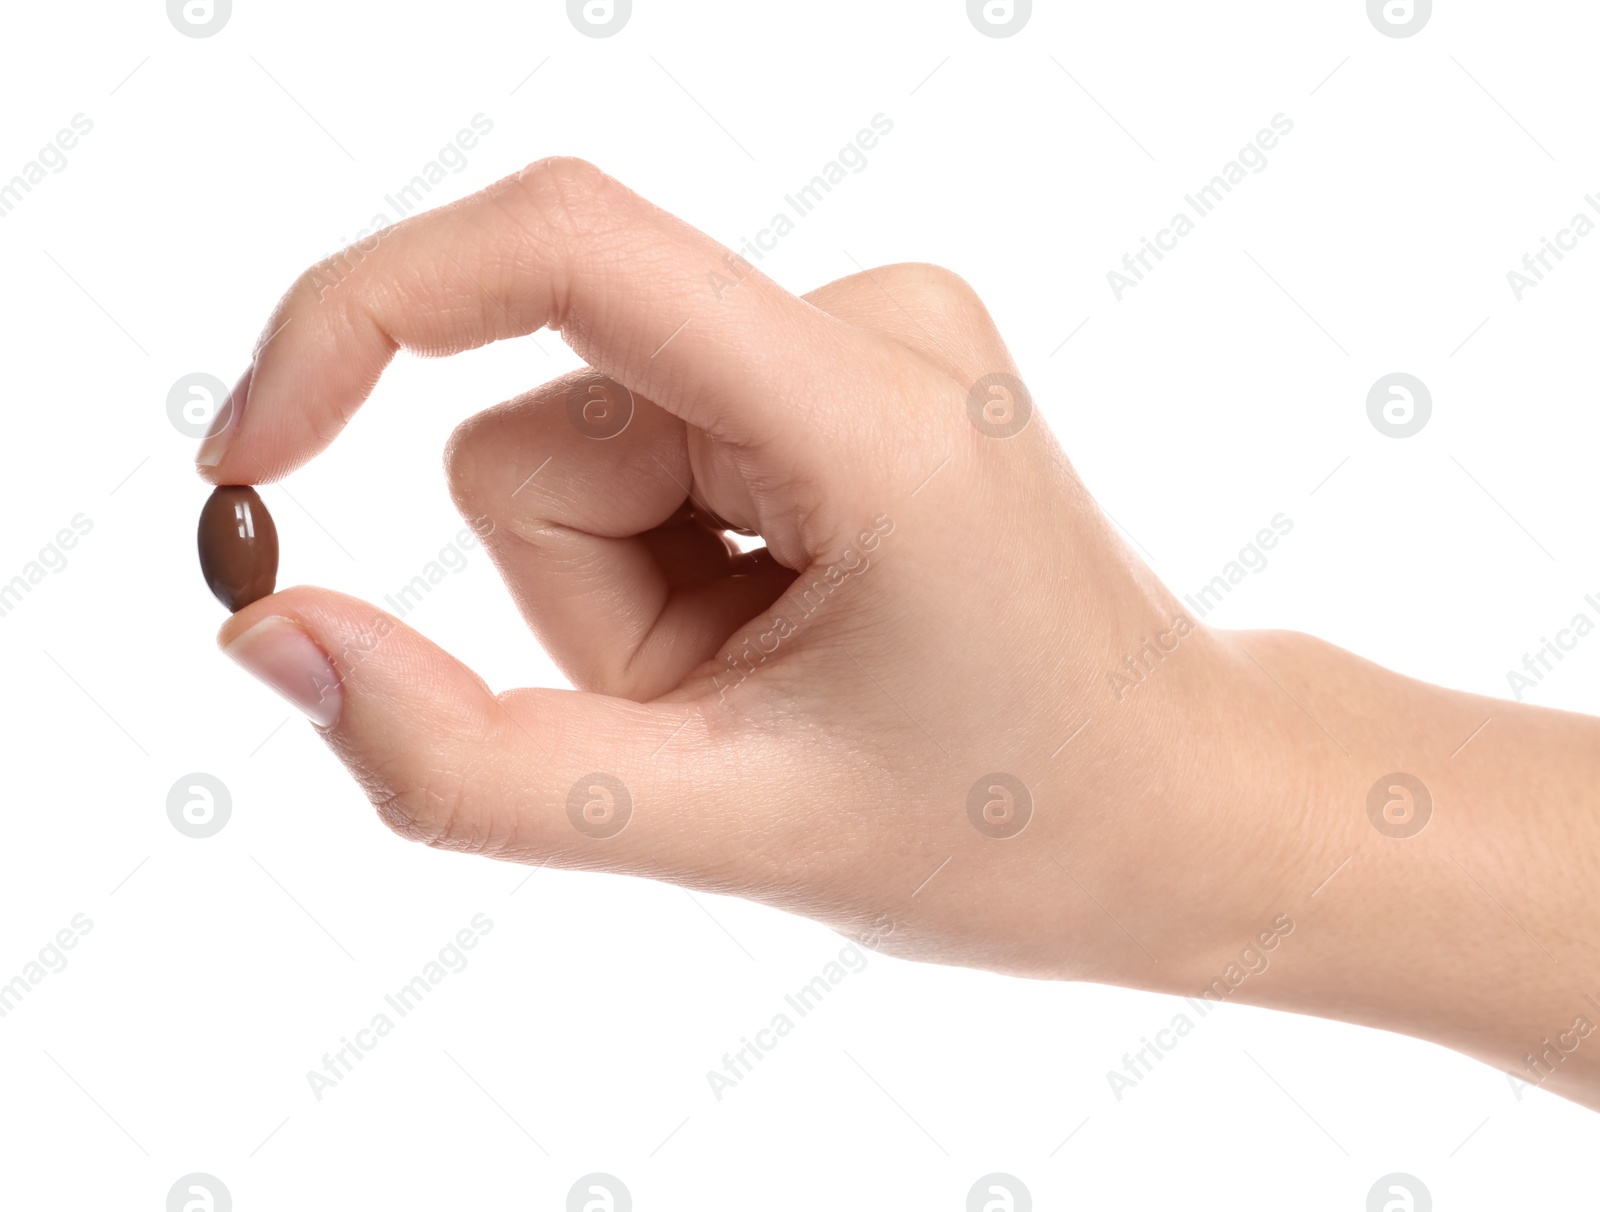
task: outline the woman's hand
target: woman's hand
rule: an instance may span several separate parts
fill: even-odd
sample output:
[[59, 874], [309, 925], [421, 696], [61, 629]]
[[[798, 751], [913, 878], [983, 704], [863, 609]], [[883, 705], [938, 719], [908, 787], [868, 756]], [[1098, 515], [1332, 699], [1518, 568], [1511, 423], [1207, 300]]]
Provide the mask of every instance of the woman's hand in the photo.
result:
[[[579, 689], [491, 692], [469, 670], [375, 607], [320, 589], [294, 588], [248, 607], [225, 625], [222, 642], [304, 704], [392, 827], [431, 844], [528, 862], [635, 872], [762, 899], [815, 917], [899, 954], [1036, 974], [1156, 982], [1209, 939], [1199, 919], [1226, 918], [1237, 838], [1228, 739], [1238, 729], [1234, 658], [1121, 545], [1078, 481], [1033, 405], [981, 303], [955, 274], [920, 264], [865, 271], [800, 299], [584, 162], [543, 161], [462, 203], [406, 222], [345, 262], [308, 270], [274, 313], [228, 430], [201, 449], [205, 473], [219, 484], [280, 476], [319, 451], [362, 401], [397, 348], [442, 355], [550, 326], [592, 365], [474, 417], [459, 428], [448, 455], [451, 483], [529, 624]], [[720, 524], [760, 533], [767, 550], [736, 555]]]
[[[757, 899], [810, 916], [897, 955], [1040, 976], [1083, 978], [1319, 1013], [1435, 1039], [1579, 1100], [1600, 1106], [1600, 1048], [1574, 1020], [1600, 1024], [1599, 826], [1600, 728], [1593, 720], [1426, 687], [1302, 636], [1215, 632], [1194, 621], [1120, 542], [1052, 439], [980, 302], [954, 274], [913, 264], [866, 271], [800, 298], [584, 162], [551, 159], [450, 207], [416, 217], [299, 279], [273, 315], [223, 431], [201, 446], [202, 471], [219, 484], [281, 477], [329, 443], [400, 348], [440, 356], [550, 326], [592, 366], [469, 419], [456, 433], [447, 458], [452, 485], [529, 624], [578, 689], [493, 691], [449, 655], [375, 607], [322, 589], [294, 588], [249, 605], [221, 630], [228, 653], [305, 708], [392, 828], [431, 844], [519, 861], [637, 873]], [[1424, 788], [1423, 829], [1379, 826], [1396, 773]], [[737, 555], [723, 526], [760, 534], [766, 551]]]

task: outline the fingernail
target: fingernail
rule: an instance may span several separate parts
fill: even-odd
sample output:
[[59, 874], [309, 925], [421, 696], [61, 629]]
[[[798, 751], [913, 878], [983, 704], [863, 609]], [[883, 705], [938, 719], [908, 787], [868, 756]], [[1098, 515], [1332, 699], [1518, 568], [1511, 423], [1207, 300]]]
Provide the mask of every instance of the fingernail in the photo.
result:
[[299, 709], [318, 725], [326, 727], [336, 722], [342, 707], [342, 688], [329, 660], [320, 647], [297, 623], [280, 616], [268, 616], [252, 626], [227, 645], [224, 650], [228, 656]]
[[253, 361], [240, 378], [224, 404], [218, 410], [196, 454], [196, 465], [202, 467], [215, 467], [222, 460], [233, 435], [236, 432], [250, 392], [255, 366]]

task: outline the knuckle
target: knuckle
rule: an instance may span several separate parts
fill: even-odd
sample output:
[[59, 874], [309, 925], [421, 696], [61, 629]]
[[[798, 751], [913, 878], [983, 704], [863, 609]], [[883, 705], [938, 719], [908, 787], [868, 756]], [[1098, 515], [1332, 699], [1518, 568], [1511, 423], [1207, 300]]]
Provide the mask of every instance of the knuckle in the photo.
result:
[[287, 316], [303, 315], [315, 309], [327, 309], [332, 315], [348, 314], [361, 287], [350, 283], [360, 283], [367, 272], [367, 261], [374, 248], [361, 241], [346, 247], [310, 265], [296, 277], [279, 308], [279, 312]]
[[305, 318], [337, 298], [325, 272], [326, 262], [319, 262], [305, 268], [293, 281], [281, 300], [272, 319], [274, 327], [283, 322], [279, 317], [299, 318], [303, 324]]
[[944, 267], [928, 263], [904, 263], [889, 267], [885, 272], [892, 277], [895, 284], [889, 288], [897, 294], [909, 297], [930, 310], [953, 313], [985, 312], [984, 306], [976, 290], [960, 275]]
[[456, 425], [445, 446], [444, 459], [447, 484], [454, 505], [483, 540], [504, 528], [516, 532], [538, 527], [563, 501], [546, 482], [536, 478], [544, 455], [529, 456], [526, 448], [529, 432], [538, 432], [550, 400], [559, 398], [558, 390], [549, 384], [537, 392], [480, 412]]
[[514, 177], [518, 199], [541, 227], [569, 236], [589, 233], [603, 225], [607, 201], [615, 182], [591, 162], [568, 156], [556, 156], [533, 162]]
[[459, 778], [442, 771], [434, 771], [420, 784], [368, 793], [369, 797], [383, 823], [401, 837], [437, 848], [457, 850], [483, 849], [485, 841], [472, 826], [472, 817], [464, 786]]
[[463, 512], [475, 512], [482, 496], [479, 474], [485, 459], [495, 450], [495, 426], [486, 414], [480, 413], [463, 421], [454, 428], [446, 444], [444, 459], [448, 486], [454, 503]]

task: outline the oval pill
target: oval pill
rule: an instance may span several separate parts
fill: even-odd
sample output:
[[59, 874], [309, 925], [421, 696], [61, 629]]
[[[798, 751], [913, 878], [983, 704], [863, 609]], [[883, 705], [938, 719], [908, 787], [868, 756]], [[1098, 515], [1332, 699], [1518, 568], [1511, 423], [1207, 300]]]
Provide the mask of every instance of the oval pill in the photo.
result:
[[198, 550], [202, 572], [211, 591], [228, 610], [236, 611], [274, 592], [279, 553], [277, 532], [270, 514], [252, 486], [217, 486], [203, 507], [198, 528]]

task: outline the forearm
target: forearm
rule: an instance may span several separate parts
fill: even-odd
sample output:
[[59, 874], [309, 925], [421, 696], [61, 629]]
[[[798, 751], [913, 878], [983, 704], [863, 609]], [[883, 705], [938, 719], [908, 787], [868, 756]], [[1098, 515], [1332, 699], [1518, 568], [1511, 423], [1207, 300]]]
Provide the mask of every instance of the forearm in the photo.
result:
[[[1259, 822], [1261, 844], [1240, 872], [1251, 887], [1232, 903], [1240, 945], [1193, 956], [1196, 992], [1366, 1024], [1433, 1040], [1587, 1105], [1600, 1109], [1600, 878], [1600, 720], [1444, 690], [1397, 675], [1309, 637], [1285, 633], [1226, 633], [1218, 638], [1234, 653], [1256, 721], [1236, 811]], [[1239, 953], [1281, 913], [1295, 924], [1259, 953], [1266, 966], [1253, 975]], [[1412, 805], [1388, 787], [1405, 785], [1394, 773], [1421, 780]]]

